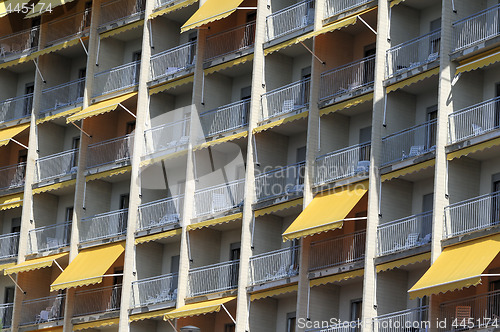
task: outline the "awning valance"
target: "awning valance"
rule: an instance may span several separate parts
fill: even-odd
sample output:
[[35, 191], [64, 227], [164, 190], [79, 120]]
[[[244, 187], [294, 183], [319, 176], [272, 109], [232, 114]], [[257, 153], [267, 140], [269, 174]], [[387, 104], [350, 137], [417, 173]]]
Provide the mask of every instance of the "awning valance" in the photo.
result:
[[7, 275], [17, 273], [25, 272], [42, 268], [51, 267], [54, 261], [66, 257], [70, 254], [66, 253], [61, 253], [59, 254], [27, 260], [24, 262], [8, 268], [4, 269], [4, 275]]
[[492, 50], [470, 58], [460, 63], [460, 64], [456, 69], [456, 74], [462, 73], [474, 70], [485, 67], [500, 61], [500, 47]]
[[78, 107], [54, 114], [53, 115], [45, 116], [37, 120], [36, 123], [37, 125], [43, 123], [56, 119], [63, 117], [65, 117], [73, 114], [82, 110], [82, 106]]
[[275, 205], [262, 209], [256, 210], [255, 213], [255, 217], [258, 217], [273, 213], [279, 211], [283, 210], [303, 204], [303, 199], [301, 198], [282, 203]]
[[496, 139], [488, 140], [488, 141], [477, 144], [472, 145], [462, 149], [452, 152], [447, 155], [447, 160], [451, 160], [465, 156], [467, 156], [470, 154], [482, 151], [500, 145], [500, 138], [494, 138]]
[[436, 75], [439, 75], [440, 69], [439, 67], [432, 69], [416, 75], [412, 76], [408, 78], [386, 87], [386, 93], [389, 93], [411, 85]]
[[18, 194], [14, 194], [6, 196], [0, 197], [0, 211], [6, 210], [22, 206], [23, 202], [24, 194], [22, 193], [16, 193]]
[[153, 13], [149, 15], [149, 19], [152, 19], [159, 16], [178, 10], [191, 5], [196, 2], [198, 2], [198, 0], [187, 0], [181, 2], [153, 12]]
[[143, 26], [144, 22], [143, 20], [139, 20], [139, 21], [121, 26], [121, 27], [116, 29], [112, 29], [101, 34], [100, 37], [102, 39], [117, 35], [126, 31], [131, 30], [135, 28]]
[[227, 17], [237, 10], [238, 6], [244, 1], [242, 0], [226, 0], [222, 1], [216, 0], [207, 0], [188, 20], [181, 28], [181, 33], [188, 31], [192, 29], [197, 28], [205, 24]]
[[25, 123], [25, 124], [18, 125], [16, 126], [10, 127], [0, 130], [0, 147], [7, 145], [14, 137], [21, 133], [28, 128], [29, 128], [30, 124], [29, 123]]
[[154, 234], [137, 238], [136, 240], [135, 238], [135, 245], [149, 242], [157, 240], [176, 236], [180, 235], [182, 233], [182, 229], [178, 228], [180, 229], [176, 229], [164, 232]]
[[176, 309], [169, 308], [169, 309], [158, 310], [154, 311], [150, 311], [142, 313], [130, 315], [129, 318], [129, 322], [132, 322], [161, 317], [171, 312]]
[[66, 119], [66, 123], [71, 123], [76, 121], [85, 119], [94, 116], [113, 111], [117, 108], [119, 104], [137, 95], [137, 92], [134, 92], [106, 100], [92, 105], [72, 115]]
[[359, 269], [361, 270], [355, 270], [323, 277], [311, 280], [310, 281], [310, 287], [312, 287], [329, 284], [330, 283], [340, 282], [346, 280], [358, 277], [362, 277], [364, 274], [364, 269]]
[[167, 83], [156, 86], [149, 89], [149, 95], [153, 95], [167, 90], [176, 88], [185, 84], [192, 83], [194, 80], [194, 75], [190, 75], [176, 80], [175, 81], [171, 81]]
[[304, 112], [283, 118], [279, 120], [275, 121], [265, 124], [259, 126], [253, 129], [254, 134], [265, 131], [272, 128], [291, 122], [302, 119], [307, 118], [309, 114], [309, 111], [304, 111]]
[[239, 133], [225, 137], [224, 137], [210, 141], [203, 143], [193, 148], [194, 151], [200, 150], [205, 148], [212, 147], [216, 145], [242, 138], [244, 138], [248, 136], [248, 131], [244, 131], [244, 132]]
[[296, 284], [288, 286], [279, 288], [277, 288], [260, 292], [257, 292], [250, 295], [250, 300], [253, 301], [265, 298], [293, 292], [295, 292], [298, 290], [298, 286], [299, 285]]
[[122, 174], [123, 174], [127, 173], [131, 171], [131, 166], [126, 166], [116, 169], [114, 169], [89, 175], [86, 178], [86, 182], [88, 182], [100, 179], [108, 178]]
[[401, 259], [385, 263], [376, 266], [377, 273], [378, 272], [386, 271], [390, 270], [421, 262], [428, 261], [430, 261], [431, 257], [431, 252], [421, 254]]
[[113, 319], [109, 319], [92, 321], [85, 323], [81, 324], [77, 324], [73, 326], [73, 331], [79, 331], [87, 329], [93, 329], [102, 327], [107, 326], [111, 326], [118, 325], [119, 323], [119, 318], [111, 318]]
[[373, 100], [373, 92], [371, 93], [365, 94], [355, 98], [347, 100], [347, 101], [332, 105], [320, 110], [320, 116], [326, 115], [341, 110], [356, 106], [356, 105], [364, 103], [367, 101]]
[[164, 320], [194, 316], [211, 313], [220, 311], [221, 306], [237, 298], [235, 297], [227, 297], [223, 298], [195, 303], [185, 305], [170, 312], [164, 315]]
[[435, 163], [435, 159], [432, 159], [427, 161], [410, 166], [401, 169], [388, 173], [382, 175], [381, 177], [381, 181], [383, 182], [396, 178], [421, 171], [430, 167], [434, 167]]
[[242, 213], [236, 213], [230, 215], [205, 221], [192, 224], [188, 225], [187, 228], [188, 231], [217, 225], [230, 222], [231, 221], [235, 220], [242, 219], [243, 215]]

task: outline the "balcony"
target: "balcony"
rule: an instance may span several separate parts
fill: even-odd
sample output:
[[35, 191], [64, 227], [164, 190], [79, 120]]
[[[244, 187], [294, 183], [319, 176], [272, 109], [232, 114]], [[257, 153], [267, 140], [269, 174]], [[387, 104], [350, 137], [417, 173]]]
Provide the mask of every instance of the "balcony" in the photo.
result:
[[178, 274], [169, 274], [160, 276], [144, 279], [132, 282], [132, 286], [131, 307], [134, 308], [154, 305], [167, 302], [176, 301], [177, 297]]
[[26, 163], [18, 163], [20, 164], [8, 166], [0, 168], [0, 190], [7, 190], [16, 188], [20, 188], [24, 186], [25, 178], [26, 167]]
[[85, 243], [117, 237], [126, 233], [128, 214], [128, 208], [96, 215], [86, 218], [82, 218], [80, 225], [80, 231], [79, 236], [80, 243]]
[[297, 111], [302, 111], [309, 106], [309, 101], [310, 79], [305, 79], [273, 90], [266, 93], [261, 96], [261, 106], [262, 104], [260, 122], [268, 119]]
[[99, 27], [102, 27], [104, 25], [108, 25], [117, 21], [128, 19], [134, 20], [139, 19], [140, 15], [144, 12], [145, 8], [145, 0], [112, 0], [101, 4], [100, 15]]
[[371, 143], [364, 143], [342, 149], [317, 157], [316, 161], [315, 182], [315, 186], [328, 183], [360, 174], [369, 172]]
[[21, 119], [27, 117], [31, 114], [32, 110], [33, 100], [33, 94], [28, 94], [23, 96], [11, 98], [5, 100], [0, 102], [0, 123], [5, 122]]
[[0, 236], [0, 259], [3, 259], [17, 257], [18, 253], [19, 238], [20, 232], [15, 232], [17, 233], [12, 233], [1, 235]]
[[196, 40], [159, 53], [151, 56], [150, 62], [151, 64], [151, 80], [156, 80], [167, 76], [174, 75], [180, 72], [188, 70], [194, 67], [194, 63], [196, 51]]
[[131, 152], [133, 145], [134, 134], [130, 134], [124, 136], [100, 142], [92, 144], [88, 146], [87, 169], [110, 164], [117, 163], [126, 162], [130, 160]]
[[448, 238], [486, 228], [499, 224], [500, 220], [500, 192], [493, 193], [476, 197], [453, 204], [445, 207], [445, 215], [444, 238]]
[[145, 130], [145, 138], [146, 150], [148, 154], [162, 152], [165, 154], [173, 153], [178, 151], [187, 149], [189, 141], [190, 120], [189, 118], [183, 120], [169, 123]]
[[242, 100], [207, 111], [200, 114], [200, 121], [205, 137], [211, 137], [238, 129], [248, 125], [248, 121], [250, 105], [250, 100]]
[[477, 44], [483, 43], [500, 35], [500, 24], [499, 20], [500, 16], [500, 4], [479, 12], [471, 16], [453, 23], [453, 39], [454, 45], [453, 52], [465, 49]]
[[315, 0], [305, 0], [280, 10], [266, 17], [267, 36], [266, 41], [270, 41], [307, 27], [312, 26], [314, 22], [315, 6]]
[[243, 206], [244, 194], [245, 180], [241, 179], [223, 184], [195, 191], [194, 199], [195, 203], [195, 217], [207, 216], [207, 215], [219, 213], [227, 211], [233, 208], [241, 207]]
[[[156, 10], [162, 7], [167, 7], [165, 6], [173, 5], [175, 2], [179, 2], [176, 0], [155, 0], [154, 3], [154, 10]], [[183, 0], [181, 0], [182, 3]]]
[[396, 220], [388, 223], [381, 224], [377, 227], [378, 249], [377, 256], [381, 256], [401, 251], [407, 250], [430, 243], [432, 230], [432, 211], [431, 211]]
[[222, 56], [238, 52], [242, 52], [253, 47], [255, 39], [255, 21], [253, 21], [231, 29], [207, 36], [206, 41], [206, 48], [204, 56], [204, 61], [209, 61]]
[[311, 243], [309, 261], [309, 270], [311, 271], [336, 266], [356, 262], [364, 259], [365, 251], [366, 232], [364, 231], [353, 233], [333, 238], [317, 241]]
[[137, 231], [141, 231], [148, 230], [153, 228], [173, 226], [178, 224], [182, 218], [181, 214], [184, 201], [184, 195], [171, 197], [139, 205], [139, 213]]
[[90, 26], [91, 14], [91, 9], [87, 9], [87, 10], [58, 19], [52, 21], [47, 24], [47, 29], [43, 29], [46, 31], [45, 42], [45, 46], [57, 44], [68, 40], [74, 37], [80, 36], [89, 31]]
[[413, 308], [378, 316], [373, 319], [374, 331], [385, 332], [398, 332], [402, 331], [424, 332], [429, 330], [431, 324], [425, 325], [429, 318], [428, 314], [429, 310], [428, 306], [420, 306], [422, 307]]
[[0, 60], [8, 61], [18, 57], [24, 53], [28, 53], [36, 51], [38, 49], [39, 37], [39, 33], [40, 29], [38, 26], [31, 29], [24, 30], [19, 32], [8, 35], [0, 38]]
[[68, 106], [77, 104], [83, 102], [83, 98], [85, 86], [85, 78], [72, 81], [60, 85], [45, 89], [42, 91], [41, 104], [41, 113], [44, 113], [60, 109]]
[[80, 290], [75, 292], [74, 305], [74, 310], [73, 315], [74, 317], [116, 311], [120, 309], [121, 299], [122, 285], [112, 285], [114, 286], [102, 287], [96, 289]]
[[462, 141], [487, 133], [491, 132], [500, 128], [500, 96], [469, 107], [453, 113], [449, 115], [449, 140], [450, 144], [456, 143]]
[[26, 300], [22, 302], [22, 308], [21, 312], [20, 325], [29, 325], [60, 320], [64, 319], [64, 309], [65, 295], [63, 294], [56, 295], [32, 300]]
[[94, 92], [93, 97], [100, 96], [106, 94], [133, 87], [137, 85], [139, 80], [140, 64], [139, 60], [119, 66], [113, 68], [109, 70], [97, 73], [94, 77]]
[[11, 327], [13, 310], [13, 303], [9, 303], [5, 304], [0, 304], [0, 328], [2, 328], [6, 329]]
[[283, 167], [255, 176], [256, 198], [256, 202], [284, 195], [302, 195], [304, 187], [305, 166], [305, 162], [302, 162]]
[[238, 286], [239, 260], [238, 260], [215, 264], [198, 268], [192, 269], [189, 271], [188, 290], [188, 296], [192, 297], [206, 294], [226, 291], [236, 289]]
[[255, 285], [291, 277], [298, 275], [299, 269], [299, 246], [294, 246], [265, 253], [253, 256], [250, 259], [250, 284]]
[[30, 230], [28, 234], [28, 239], [29, 243], [28, 250], [28, 254], [33, 254], [57, 249], [68, 246], [70, 244], [71, 232], [71, 222], [62, 223], [48, 226], [40, 227]]
[[424, 154], [435, 150], [437, 124], [435, 119], [419, 125], [417, 125], [382, 138], [382, 147], [383, 153], [381, 162], [382, 166], [420, 156]]
[[326, 0], [325, 5], [324, 19], [337, 15], [343, 12], [345, 12], [373, 1], [374, 0]]
[[387, 68], [386, 78], [390, 78], [412, 69], [426, 65], [438, 59], [440, 55], [440, 42], [441, 30], [439, 29], [388, 49], [386, 54]]
[[360, 321], [344, 321], [341, 323], [339, 323], [331, 326], [327, 328], [321, 328], [309, 329], [305, 331], [307, 332], [357, 332], [361, 331], [361, 326], [364, 324]]
[[55, 154], [40, 158], [36, 160], [36, 181], [40, 182], [61, 177], [70, 174], [76, 174], [77, 170], [78, 162], [78, 156], [79, 148], [70, 150]]

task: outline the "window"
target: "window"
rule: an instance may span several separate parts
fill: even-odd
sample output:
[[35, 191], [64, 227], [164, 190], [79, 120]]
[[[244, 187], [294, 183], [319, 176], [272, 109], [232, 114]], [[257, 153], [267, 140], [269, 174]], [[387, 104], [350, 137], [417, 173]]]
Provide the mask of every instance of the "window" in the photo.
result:
[[[0, 316], [0, 318], [2, 321], [4, 327], [12, 326], [11, 325], [11, 320], [13, 311], [13, 307], [7, 307], [3, 312], [3, 316]], [[5, 287], [4, 299], [3, 303], [7, 304], [8, 303], [13, 303], [14, 301], [15, 288], [13, 287]]]
[[137, 84], [139, 80], [140, 70], [141, 51], [136, 51], [138, 52], [134, 52], [132, 56], [132, 60], [133, 62], [137, 62], [134, 69], [134, 75], [133, 73], [134, 80], [134, 84]]
[[92, 1], [89, 1], [85, 3], [85, 10], [84, 23], [84, 27], [86, 28], [90, 27], [91, 21], [91, 15]]
[[[85, 80], [80, 81], [77, 86], [78, 96], [79, 98], [83, 98], [84, 97], [85, 85]], [[86, 78], [86, 68], [80, 68], [78, 72], [78, 77], [79, 79], [83, 79]], [[78, 99], [77, 97], [76, 99]]]
[[31, 114], [33, 103], [34, 84], [32, 81], [31, 83], [27, 83], [25, 86], [25, 95], [31, 95], [24, 100], [23, 115], [24, 116]]
[[32, 19], [31, 23], [31, 27], [32, 29], [30, 35], [30, 46], [31, 48], [35, 48], [38, 47], [39, 39], [39, 34], [41, 21], [40, 17], [36, 17]]
[[[126, 211], [120, 215], [118, 223], [118, 234], [121, 234], [125, 232], [128, 218], [128, 211]], [[128, 209], [129, 203], [129, 194], [124, 194], [120, 196], [120, 204], [119, 206], [120, 210], [127, 209]]]
[[[230, 246], [230, 261], [239, 261], [240, 258], [241, 249], [241, 245], [240, 241], [235, 243], [231, 243]], [[235, 288], [238, 284], [239, 266], [239, 262], [238, 263], [234, 263], [231, 267], [230, 276], [231, 286], [235, 286]]]
[[351, 321], [354, 321], [361, 320], [362, 312], [362, 299], [356, 299], [351, 301], [351, 306], [350, 317]]
[[295, 332], [296, 328], [296, 313], [294, 312], [290, 312], [292, 313], [287, 313], [286, 319], [287, 319], [286, 327], [286, 331], [289, 332]]
[[[429, 125], [427, 130], [426, 137], [427, 135], [426, 141], [426, 145], [425, 150], [429, 150], [430, 149], [436, 145], [436, 128], [437, 128], [436, 124], [432, 124], [434, 125]], [[434, 120], [437, 119], [438, 112], [437, 109], [437, 105], [434, 105], [427, 108], [427, 121], [429, 122]]]
[[[496, 102], [495, 105], [495, 109], [494, 124], [495, 128], [499, 128], [500, 126], [500, 100], [499, 98]], [[498, 98], [500, 97], [500, 82], [495, 84], [496, 96]]]
[[[440, 49], [440, 34], [438, 33], [438, 34], [433, 36], [430, 41], [430, 48], [429, 52], [430, 54], [439, 53]], [[430, 31], [432, 32], [440, 29], [441, 27], [441, 18], [436, 19], [430, 22]]]
[[[79, 150], [77, 150], [73, 153], [72, 160], [72, 167], [77, 167], [78, 165], [79, 154]], [[72, 149], [79, 149], [80, 143], [80, 138], [78, 135], [77, 137], [73, 137], [72, 142]]]
[[135, 129], [136, 125], [136, 121], [129, 121], [131, 122], [127, 122], [126, 127], [126, 135], [128, 135], [132, 133]]
[[[500, 221], [500, 196], [498, 195], [494, 195], [492, 201], [492, 214], [491, 221], [494, 225]], [[500, 173], [499, 173], [492, 175], [492, 192], [495, 193], [500, 191]]]
[[230, 324], [225, 324], [224, 331], [227, 332], [234, 332], [235, 330], [235, 324], [233, 323], [228, 323]]

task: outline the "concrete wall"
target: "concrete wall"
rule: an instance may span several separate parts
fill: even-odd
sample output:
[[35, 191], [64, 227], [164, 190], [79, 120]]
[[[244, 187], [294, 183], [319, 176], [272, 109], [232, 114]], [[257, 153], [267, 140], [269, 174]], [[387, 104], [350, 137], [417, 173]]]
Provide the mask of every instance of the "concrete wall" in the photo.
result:
[[448, 167], [449, 171], [448, 176], [448, 191], [450, 204], [474, 197], [479, 195], [480, 187], [480, 163], [472, 159], [463, 156], [462, 158], [451, 161]]
[[12, 232], [12, 227], [15, 226], [20, 226], [20, 224], [14, 225], [13, 226], [12, 219], [16, 218], [20, 218], [22, 212], [20, 207], [3, 211], [0, 211], [1, 228], [0, 229], [2, 234], [8, 234]]

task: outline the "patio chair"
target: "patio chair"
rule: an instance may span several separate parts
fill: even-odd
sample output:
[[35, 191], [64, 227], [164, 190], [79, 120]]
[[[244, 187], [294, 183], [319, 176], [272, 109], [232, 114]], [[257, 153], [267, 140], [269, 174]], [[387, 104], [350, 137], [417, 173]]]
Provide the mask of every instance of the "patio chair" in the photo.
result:
[[361, 160], [363, 161], [358, 161], [358, 163], [356, 169], [356, 173], [362, 173], [369, 172], [370, 161], [366, 160]]
[[424, 150], [424, 146], [422, 145], [414, 145], [416, 146], [411, 146], [410, 149], [409, 154], [407, 155], [404, 154], [404, 158], [403, 159], [407, 158], [414, 157], [418, 156], [422, 154]]
[[230, 206], [228, 201], [228, 197], [224, 194], [213, 194], [212, 201], [212, 212], [215, 212], [226, 209], [227, 208]]
[[288, 99], [290, 100], [284, 100], [282, 108], [282, 111], [283, 113], [290, 112], [294, 109], [294, 100], [292, 99]]
[[475, 137], [476, 136], [481, 135], [484, 131], [481, 126], [480, 126], [476, 124], [472, 124], [473, 132]]

